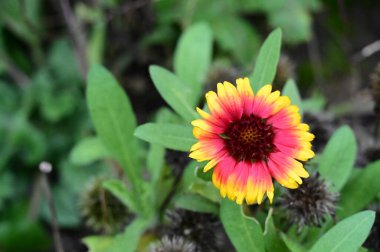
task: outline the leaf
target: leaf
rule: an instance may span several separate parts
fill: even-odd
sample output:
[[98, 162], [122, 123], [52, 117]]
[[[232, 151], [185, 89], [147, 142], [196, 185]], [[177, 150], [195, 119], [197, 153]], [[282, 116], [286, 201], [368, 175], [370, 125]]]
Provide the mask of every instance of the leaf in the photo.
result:
[[[149, 149], [147, 160], [147, 167], [149, 170], [151, 176], [152, 186], [154, 193], [156, 193], [156, 189], [155, 189], [162, 175], [163, 170], [165, 161], [165, 149], [162, 145], [153, 143], [151, 143]], [[165, 123], [170, 122], [172, 116], [172, 112], [169, 109], [165, 108], [161, 108], [156, 114], [156, 118], [155, 122], [160, 123]]]
[[195, 170], [195, 175], [199, 178], [205, 181], [212, 181], [212, 178], [213, 170], [210, 170], [206, 172], [203, 171], [204, 165], [200, 166], [197, 166]]
[[167, 70], [161, 67], [152, 65], [149, 69], [150, 75], [158, 91], [162, 97], [181, 117], [187, 121], [191, 121], [198, 117], [193, 106], [192, 97], [194, 97], [194, 94], [190, 87], [188, 86], [180, 79], [174, 74]]
[[192, 88], [194, 95], [192, 102], [193, 105], [198, 101], [200, 92], [202, 91], [202, 86], [211, 63], [212, 53], [212, 31], [206, 23], [199, 23], [191, 26], [182, 34], [177, 45], [174, 57], [174, 69], [179, 78]]
[[312, 97], [303, 100], [302, 103], [303, 103], [302, 106], [303, 110], [309, 112], [321, 112], [325, 106], [326, 104], [326, 98], [321, 94], [317, 92], [314, 92], [312, 96]]
[[281, 47], [281, 40], [282, 34], [281, 29], [278, 28], [272, 32], [267, 38], [260, 49], [258, 56], [253, 73], [254, 74], [250, 77], [252, 85], [254, 91], [258, 91], [260, 88], [266, 84], [271, 84], [275, 76], [277, 69], [277, 65], [279, 60]]
[[307, 250], [301, 246], [301, 245], [294, 241], [289, 238], [286, 234], [282, 233], [280, 233], [280, 235], [282, 239], [286, 245], [289, 250], [293, 252], [306, 252]]
[[192, 134], [192, 128], [188, 126], [179, 125], [173, 124], [159, 123], [148, 123], [138, 127], [135, 131], [135, 136], [146, 141], [153, 143], [159, 144], [167, 148], [180, 151], [189, 152], [190, 148], [196, 141]]
[[294, 80], [293, 79], [289, 79], [285, 84], [285, 85], [282, 91], [282, 95], [288, 96], [291, 100], [291, 103], [298, 106], [301, 116], [303, 113], [302, 104], [302, 100], [297, 86]]
[[340, 196], [340, 202], [337, 215], [341, 217], [346, 217], [362, 209], [368, 205], [379, 194], [380, 190], [380, 183], [378, 183], [378, 179], [380, 176], [380, 161], [377, 161], [370, 164], [365, 168], [359, 170], [360, 172], [354, 179], [350, 180], [347, 184], [342, 190]]
[[109, 249], [112, 244], [113, 238], [108, 236], [88, 236], [84, 238], [83, 237], [82, 242], [88, 247], [88, 251], [91, 252], [106, 252], [108, 248]]
[[104, 68], [98, 65], [94, 65], [90, 70], [88, 76], [87, 101], [91, 117], [97, 133], [102, 142], [111, 154], [119, 161], [123, 168], [125, 173], [128, 177], [136, 190], [139, 190], [141, 179], [139, 174], [141, 168], [137, 156], [138, 146], [133, 134], [136, 127], [136, 119], [128, 98], [113, 76]]
[[260, 46], [260, 37], [253, 28], [251, 24], [247, 22], [243, 19], [237, 16], [226, 16], [222, 18], [217, 18], [213, 20], [211, 24], [216, 40], [222, 49], [232, 53], [235, 58], [242, 64], [246, 66], [251, 66], [254, 62], [254, 57], [258, 50]]
[[118, 235], [114, 238], [113, 243], [110, 248], [105, 251], [106, 252], [135, 252], [139, 241], [141, 236], [149, 225], [150, 225], [151, 220], [147, 220], [139, 218], [133, 221], [130, 225], [128, 225], [123, 233]]
[[264, 234], [266, 251], [286, 252], [288, 251], [287, 246], [281, 238], [280, 239], [279, 233], [274, 224], [273, 216], [272, 215], [267, 217], [266, 224], [266, 233]]
[[194, 193], [196, 193], [204, 197], [213, 202], [218, 203], [219, 203], [221, 199], [220, 195], [219, 190], [217, 190], [215, 186], [210, 182], [198, 181], [200, 182], [194, 182], [194, 183], [190, 185], [189, 190]]
[[227, 199], [223, 199], [221, 204], [220, 215], [224, 228], [230, 239], [232, 243], [238, 252], [248, 252], [265, 251], [264, 246], [264, 238], [260, 224], [252, 218], [245, 217], [241, 210], [241, 206]]
[[354, 134], [351, 129], [347, 126], [343, 126], [334, 132], [334, 133], [328, 142], [324, 150], [322, 155], [319, 160], [319, 167], [318, 171], [325, 179], [333, 183], [333, 189], [339, 191], [344, 185], [347, 181], [349, 177], [353, 167], [356, 156], [356, 152], [357, 148]]
[[87, 165], [91, 163], [105, 158], [110, 157], [110, 155], [99, 138], [97, 137], [88, 137], [79, 141], [70, 152], [70, 161], [77, 165]]
[[117, 198], [129, 209], [135, 213], [138, 213], [138, 209], [136, 206], [130, 191], [120, 180], [112, 179], [103, 182], [103, 187], [110, 191], [113, 195]]
[[218, 205], [203, 197], [199, 195], [190, 193], [185, 193], [187, 194], [182, 194], [177, 198], [175, 200], [175, 205], [177, 208], [181, 208], [196, 212], [209, 213], [218, 214]]
[[342, 252], [354, 252], [358, 250], [368, 236], [375, 219], [375, 212], [371, 211], [363, 211], [343, 220], [336, 225], [332, 228], [317, 241], [311, 249], [310, 252], [320, 252], [324, 251], [335, 252], [341, 251]]

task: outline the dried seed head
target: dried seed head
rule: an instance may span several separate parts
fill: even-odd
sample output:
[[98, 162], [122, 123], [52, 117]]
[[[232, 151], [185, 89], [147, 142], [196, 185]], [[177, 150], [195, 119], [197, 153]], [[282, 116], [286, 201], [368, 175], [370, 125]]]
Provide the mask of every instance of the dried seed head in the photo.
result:
[[207, 251], [211, 252], [216, 251], [221, 251], [221, 244], [224, 240], [223, 235], [223, 230], [222, 226], [217, 217], [211, 214], [199, 213], [185, 210], [181, 209], [175, 209], [167, 212], [166, 216], [165, 216], [168, 222], [164, 229], [164, 234], [170, 237], [179, 236], [183, 237], [187, 240], [192, 242], [196, 245], [197, 251]]
[[300, 232], [304, 225], [320, 227], [327, 216], [335, 216], [336, 207], [339, 197], [338, 193], [330, 192], [325, 181], [320, 178], [318, 173], [314, 173], [310, 178], [306, 179], [302, 185], [300, 185], [298, 189], [291, 190], [287, 190], [284, 196], [281, 197], [279, 201], [282, 208], [286, 209], [290, 223], [298, 225], [298, 231]]
[[91, 228], [97, 231], [102, 231], [108, 233], [114, 233], [118, 231], [126, 225], [132, 217], [127, 208], [114, 196], [108, 191], [102, 187], [102, 183], [107, 179], [104, 178], [95, 178], [90, 181], [86, 187], [86, 190], [82, 193], [80, 201], [80, 206], [82, 215], [86, 220], [86, 224]]
[[196, 245], [190, 241], [187, 240], [183, 237], [179, 236], [168, 237], [170, 236], [165, 236], [161, 239], [160, 243], [156, 244], [150, 248], [150, 252], [197, 252]]

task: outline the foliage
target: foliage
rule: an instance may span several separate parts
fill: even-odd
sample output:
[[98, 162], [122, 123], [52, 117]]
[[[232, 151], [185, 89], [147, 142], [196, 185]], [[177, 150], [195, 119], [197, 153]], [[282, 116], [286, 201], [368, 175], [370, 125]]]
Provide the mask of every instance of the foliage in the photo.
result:
[[[0, 251], [49, 251], [54, 245], [47, 227], [53, 221], [42, 180], [37, 166], [44, 160], [53, 164], [53, 172], [47, 175], [61, 233], [67, 230], [78, 232], [83, 228], [80, 202], [87, 185], [93, 178], [104, 178], [101, 188], [112, 194], [131, 214], [121, 229], [100, 234], [95, 232], [80, 238], [91, 252], [147, 251], [151, 245], [159, 242], [166, 223], [165, 214], [172, 209], [179, 208], [214, 216], [227, 236], [223, 237], [236, 251], [355, 251], [360, 250], [375, 222], [375, 213], [365, 209], [378, 208], [380, 161], [371, 162], [358, 168], [358, 154], [363, 156], [359, 133], [347, 125], [339, 126], [326, 140], [316, 158], [305, 164], [310, 172], [318, 172], [327, 183], [329, 190], [340, 194], [335, 218], [327, 217], [321, 227], [306, 227], [299, 233], [296, 226], [288, 222], [285, 211], [265, 200], [261, 206], [241, 206], [221, 197], [212, 182], [212, 170], [203, 173], [204, 163], [188, 162], [188, 151], [196, 141], [192, 133], [191, 122], [199, 117], [194, 108], [204, 107], [204, 93], [224, 78], [223, 74], [216, 74], [215, 81], [212, 77], [216, 66], [235, 70], [240, 77], [248, 76], [255, 92], [264, 85], [272, 83], [298, 107], [303, 118], [334, 112], [318, 87], [307, 86], [302, 78], [289, 77], [284, 86], [274, 82], [282, 55], [281, 51], [292, 50], [296, 45], [309, 42], [313, 38], [312, 13], [321, 10], [321, 1], [284, 0], [264, 1], [237, 0], [181, 1], [171, 0], [153, 1], [149, 7], [140, 6], [129, 9], [119, 0], [103, 0], [93, 4], [71, 1], [73, 19], [68, 22], [65, 15], [57, 24], [49, 21], [51, 7], [62, 8], [57, 4], [34, 0], [3, 0], [0, 12], [0, 144]], [[331, 74], [346, 68], [342, 48], [329, 45], [326, 60], [331, 58], [321, 72]], [[147, 30], [135, 26], [148, 20], [152, 16], [150, 10], [157, 14]], [[78, 22], [76, 28], [84, 30], [83, 38], [77, 38], [70, 22]], [[100, 192], [97, 198], [102, 206], [107, 203]], [[282, 189], [276, 187], [276, 195], [284, 195]], [[174, 164], [170, 162], [171, 155], [178, 159]], [[98, 210], [107, 215], [106, 207]], [[308, 99], [302, 97], [312, 94]]]

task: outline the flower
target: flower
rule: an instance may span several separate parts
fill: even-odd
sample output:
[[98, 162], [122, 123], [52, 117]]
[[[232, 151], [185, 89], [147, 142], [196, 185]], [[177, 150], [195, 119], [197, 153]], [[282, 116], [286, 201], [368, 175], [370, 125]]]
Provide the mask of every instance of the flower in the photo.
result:
[[298, 232], [301, 232], [304, 225], [320, 227], [327, 216], [335, 217], [336, 206], [339, 199], [339, 194], [335, 192], [330, 192], [325, 181], [319, 178], [319, 174], [315, 173], [310, 178], [306, 179], [302, 185], [297, 190], [288, 190], [283, 197], [280, 198], [279, 202], [282, 208], [286, 210], [289, 222], [298, 226]]
[[311, 141], [315, 136], [309, 132], [309, 126], [302, 123], [298, 107], [292, 104], [288, 96], [281, 96], [279, 91], [272, 92], [272, 85], [265, 85], [254, 95], [248, 78], [236, 80], [237, 87], [227, 82], [217, 84], [217, 93], [209, 91], [206, 96], [209, 113], [197, 107], [197, 111], [203, 119], [192, 120], [193, 134], [198, 141], [191, 147], [189, 156], [199, 162], [208, 161], [204, 168], [205, 173], [214, 167], [212, 178], [213, 183], [220, 191], [222, 197], [227, 197], [241, 205], [245, 198], [247, 204], [261, 203], [266, 192], [271, 203], [274, 195], [274, 189], [272, 181], [272, 177], [283, 186], [289, 188], [296, 188], [302, 183], [302, 179], [309, 176], [302, 163], [297, 160], [306, 161], [315, 155], [311, 148]]

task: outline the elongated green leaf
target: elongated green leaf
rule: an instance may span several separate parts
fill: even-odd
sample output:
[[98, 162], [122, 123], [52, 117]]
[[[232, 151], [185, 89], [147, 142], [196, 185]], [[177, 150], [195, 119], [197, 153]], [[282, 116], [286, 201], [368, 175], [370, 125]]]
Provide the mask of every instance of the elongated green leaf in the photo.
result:
[[291, 240], [286, 234], [282, 233], [280, 235], [282, 240], [283, 240], [287, 247], [291, 252], [305, 252], [308, 251], [299, 244], [295, 241]]
[[353, 252], [357, 251], [364, 242], [368, 235], [374, 222], [375, 218], [375, 212], [371, 211], [364, 211], [347, 218], [342, 221], [332, 228], [317, 241], [311, 249], [310, 252], [322, 252], [326, 251], [333, 252]]
[[268, 216], [266, 222], [266, 227], [267, 229], [265, 235], [264, 234], [266, 251], [286, 252], [288, 251], [287, 246], [284, 241], [283, 241], [279, 235], [279, 233], [276, 229], [272, 216]]
[[194, 96], [192, 102], [194, 106], [199, 98], [199, 95], [202, 89], [202, 86], [211, 63], [212, 51], [212, 31], [206, 23], [199, 23], [193, 25], [186, 30], [180, 38], [174, 56], [174, 69], [176, 74], [188, 85], [193, 89]]
[[266, 84], [271, 84], [275, 76], [280, 55], [282, 34], [281, 29], [278, 28], [272, 32], [265, 41], [260, 50], [258, 56], [253, 73], [252, 77], [250, 78], [253, 89], [256, 91]]
[[133, 135], [134, 130], [136, 126], [136, 120], [129, 100], [125, 93], [111, 74], [104, 67], [95, 65], [90, 69], [88, 77], [87, 96], [87, 101], [91, 117], [97, 133], [103, 143], [108, 150], [120, 163], [124, 169], [125, 173], [128, 177], [136, 190], [140, 190], [141, 178], [139, 174], [141, 168], [137, 155], [138, 146], [136, 139]]
[[169, 71], [161, 67], [157, 66], [150, 66], [149, 71], [152, 79], [156, 87], [160, 94], [167, 103], [184, 119], [188, 121], [191, 121], [197, 117], [194, 106], [193, 107], [192, 97], [194, 97], [194, 94], [190, 87], [175, 75]]
[[135, 136], [146, 141], [153, 143], [159, 144], [167, 148], [175, 150], [184, 151], [189, 151], [191, 147], [196, 141], [192, 134], [192, 129], [191, 127], [173, 124], [155, 123], [148, 123], [138, 127], [135, 132]]
[[152, 220], [148, 220], [139, 218], [134, 220], [131, 224], [127, 226], [125, 230], [122, 234], [118, 235], [114, 238], [113, 243], [110, 247], [110, 248], [105, 251], [108, 252], [133, 252], [137, 251], [136, 249], [141, 236], [150, 224]]
[[90, 236], [83, 238], [82, 241], [87, 247], [89, 252], [106, 252], [108, 248], [109, 249], [112, 244], [112, 237], [108, 236]]
[[211, 182], [199, 181], [200, 182], [196, 182], [190, 185], [189, 190], [194, 193], [196, 193], [204, 197], [213, 202], [218, 203], [219, 203], [221, 199], [219, 191], [216, 188]]
[[338, 216], [342, 217], [342, 218], [350, 215], [362, 209], [368, 205], [380, 192], [380, 184], [378, 180], [380, 176], [380, 161], [378, 161], [368, 165], [366, 168], [362, 169], [358, 175], [354, 179], [350, 180], [347, 184], [342, 190], [340, 196], [340, 204], [338, 210]]
[[70, 154], [70, 161], [77, 165], [87, 165], [95, 161], [109, 157], [110, 157], [110, 155], [99, 138], [95, 137], [89, 137], [83, 139], [75, 145]]
[[[96, 130], [100, 138], [105, 145], [116, 157], [121, 159], [129, 168], [133, 168], [134, 163], [133, 156], [129, 153], [135, 153], [135, 141], [133, 136], [133, 132], [136, 126], [136, 120], [128, 98], [122, 89], [111, 74], [104, 68], [100, 66], [93, 66], [90, 71], [88, 77], [87, 100], [91, 116]], [[127, 156], [127, 159], [120, 157]]]
[[282, 91], [282, 94], [289, 97], [291, 99], [291, 103], [298, 106], [299, 108], [300, 113], [302, 116], [303, 111], [302, 106], [302, 102], [300, 94], [297, 86], [294, 80], [293, 79], [289, 79], [286, 83]]
[[256, 221], [243, 215], [242, 211], [240, 206], [233, 202], [227, 199], [223, 199], [221, 204], [220, 213], [220, 217], [222, 221], [224, 228], [236, 250], [239, 252], [251, 252], [264, 251], [264, 237], [259, 223]]
[[[153, 143], [151, 143], [150, 146], [147, 159], [147, 167], [149, 170], [151, 176], [152, 186], [153, 190], [155, 191], [156, 184], [159, 180], [161, 176], [164, 165], [165, 153], [165, 149], [162, 145]], [[170, 122], [173, 112], [170, 110], [166, 108], [161, 108], [163, 109], [158, 110], [156, 114], [156, 117], [155, 122], [160, 123], [166, 123]]]
[[217, 214], [218, 212], [218, 205], [203, 197], [197, 194], [187, 193], [179, 196], [175, 201], [175, 205], [176, 207], [186, 209], [192, 211], [206, 213], [210, 213]]
[[138, 210], [136, 206], [130, 191], [120, 180], [112, 179], [104, 182], [103, 183], [103, 187], [110, 191], [113, 195], [117, 198], [129, 209], [134, 213], [138, 213]]
[[319, 160], [319, 167], [318, 171], [325, 179], [333, 183], [333, 188], [338, 191], [342, 188], [348, 179], [353, 167], [354, 162], [356, 158], [356, 152], [357, 148], [354, 134], [351, 129], [347, 126], [343, 126], [336, 131], [330, 139], [322, 155]]

